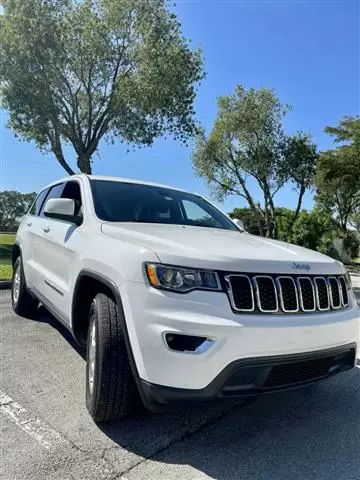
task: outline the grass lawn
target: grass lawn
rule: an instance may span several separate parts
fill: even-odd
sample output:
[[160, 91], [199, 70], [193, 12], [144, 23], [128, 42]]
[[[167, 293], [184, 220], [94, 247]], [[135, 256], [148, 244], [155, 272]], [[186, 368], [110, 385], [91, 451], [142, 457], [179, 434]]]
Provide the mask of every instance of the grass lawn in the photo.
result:
[[15, 234], [0, 233], [0, 280], [7, 280], [11, 279], [12, 273], [11, 257], [12, 249], [13, 244], [15, 240]]
[[358, 263], [360, 264], [360, 257], [353, 259], [353, 262]]

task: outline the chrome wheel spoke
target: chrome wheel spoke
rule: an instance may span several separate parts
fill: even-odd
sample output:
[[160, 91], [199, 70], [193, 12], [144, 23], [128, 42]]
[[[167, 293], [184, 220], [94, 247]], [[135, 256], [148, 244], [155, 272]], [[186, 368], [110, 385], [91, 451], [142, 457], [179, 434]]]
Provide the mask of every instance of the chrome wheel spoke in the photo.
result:
[[14, 303], [17, 303], [19, 298], [20, 292], [20, 286], [21, 278], [20, 265], [18, 265], [15, 272], [14, 277], [12, 291], [13, 299]]
[[95, 322], [93, 322], [92, 325], [90, 335], [88, 359], [88, 374], [89, 390], [91, 394], [93, 393], [94, 383], [95, 368], [96, 352], [96, 329]]

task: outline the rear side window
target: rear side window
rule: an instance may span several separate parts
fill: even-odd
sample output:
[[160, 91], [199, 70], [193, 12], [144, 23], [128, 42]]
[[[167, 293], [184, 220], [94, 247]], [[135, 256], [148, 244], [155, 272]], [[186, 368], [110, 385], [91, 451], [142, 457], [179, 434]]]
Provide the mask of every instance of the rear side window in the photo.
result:
[[44, 189], [46, 190], [41, 191], [34, 202], [29, 211], [29, 214], [37, 216], [39, 213], [41, 209], [43, 203], [49, 191], [49, 189]]
[[56, 198], [61, 198], [62, 193], [64, 188], [64, 183], [53, 186], [53, 187], [50, 188], [50, 190], [47, 196], [46, 197], [46, 201], [42, 204], [40, 212], [40, 217], [44, 217], [44, 210], [45, 204], [49, 199]]

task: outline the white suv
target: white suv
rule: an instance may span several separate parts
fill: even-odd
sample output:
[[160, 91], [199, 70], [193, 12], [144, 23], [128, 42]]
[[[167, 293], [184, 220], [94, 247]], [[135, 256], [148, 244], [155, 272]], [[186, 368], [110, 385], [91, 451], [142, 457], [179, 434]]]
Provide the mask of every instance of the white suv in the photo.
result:
[[131, 412], [140, 400], [151, 410], [160, 410], [173, 402], [237, 396], [250, 396], [295, 387], [325, 378], [354, 367], [359, 336], [359, 314], [348, 275], [341, 263], [316, 252], [292, 245], [247, 234], [228, 217], [200, 196], [177, 189], [138, 181], [94, 176], [78, 175], [55, 182], [41, 191], [19, 228], [13, 252], [14, 269], [12, 299], [14, 311], [21, 315], [32, 315], [40, 302], [71, 331], [79, 345], [87, 345], [86, 406], [96, 422], [121, 418]]

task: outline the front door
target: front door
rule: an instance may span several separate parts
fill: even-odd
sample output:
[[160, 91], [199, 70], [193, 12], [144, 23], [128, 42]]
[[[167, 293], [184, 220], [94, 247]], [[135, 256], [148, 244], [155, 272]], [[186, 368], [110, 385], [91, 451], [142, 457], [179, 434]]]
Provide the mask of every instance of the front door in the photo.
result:
[[[76, 262], [76, 255], [79, 250], [79, 232], [83, 228], [66, 221], [51, 219], [45, 216], [43, 212], [46, 202], [45, 202], [38, 218], [37, 231], [38, 232], [36, 244], [34, 247], [34, 255], [37, 266], [38, 272], [35, 288], [50, 306], [61, 312], [67, 318], [63, 319], [70, 322], [70, 309], [71, 305], [70, 290]], [[80, 184], [76, 181], [71, 181], [64, 184], [58, 185], [56, 189], [50, 191], [46, 201], [50, 198], [71, 198], [75, 200], [77, 210], [82, 209], [81, 201]]]

